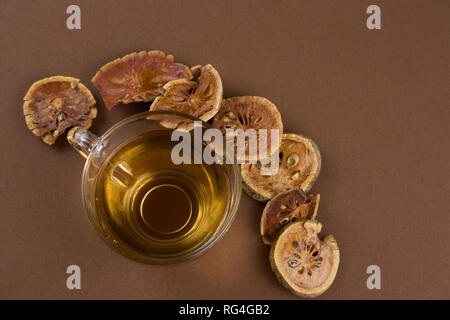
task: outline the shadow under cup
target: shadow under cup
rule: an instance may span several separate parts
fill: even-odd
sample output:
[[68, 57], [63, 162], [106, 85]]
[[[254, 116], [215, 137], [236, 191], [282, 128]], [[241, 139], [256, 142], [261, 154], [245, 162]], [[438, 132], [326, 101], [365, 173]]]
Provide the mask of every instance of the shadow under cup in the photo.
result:
[[[241, 192], [241, 184], [238, 164], [206, 164], [204, 160], [199, 164], [194, 164], [193, 158], [201, 159], [207, 145], [202, 140], [202, 135], [198, 136], [198, 127], [194, 130], [194, 122], [201, 127], [201, 134], [211, 126], [194, 118], [180, 113], [151, 111], [134, 115], [116, 124], [100, 138], [85, 129], [75, 128], [68, 133], [68, 140], [87, 160], [84, 168], [82, 180], [82, 196], [85, 209], [92, 224], [97, 232], [114, 250], [127, 257], [144, 263], [159, 264], [174, 263], [193, 258], [204, 252], [218, 241], [229, 228], [237, 210]], [[173, 131], [180, 129], [185, 133], [189, 133], [188, 138], [171, 141]], [[184, 150], [174, 149], [183, 140]], [[179, 163], [182, 157], [185, 163]]]

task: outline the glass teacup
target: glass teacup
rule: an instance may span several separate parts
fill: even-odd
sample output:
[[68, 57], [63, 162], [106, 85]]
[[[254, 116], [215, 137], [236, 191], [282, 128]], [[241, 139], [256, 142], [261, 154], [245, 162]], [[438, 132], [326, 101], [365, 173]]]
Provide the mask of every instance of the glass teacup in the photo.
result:
[[[173, 163], [174, 147], [178, 142], [173, 140], [174, 129], [192, 133], [195, 124], [203, 129], [211, 128], [208, 124], [190, 116], [175, 112], [155, 112], [140, 113], [127, 118], [116, 124], [99, 138], [86, 129], [74, 128], [68, 133], [68, 139], [72, 146], [87, 159], [84, 167], [82, 179], [82, 198], [85, 210], [95, 230], [107, 244], [122, 255], [140, 262], [155, 264], [164, 264], [178, 262], [196, 257], [214, 245], [228, 230], [236, 213], [241, 193], [241, 184], [238, 164], [215, 163], [211, 164]], [[203, 142], [200, 147], [193, 143], [190, 149], [190, 156], [201, 154], [207, 147]]]

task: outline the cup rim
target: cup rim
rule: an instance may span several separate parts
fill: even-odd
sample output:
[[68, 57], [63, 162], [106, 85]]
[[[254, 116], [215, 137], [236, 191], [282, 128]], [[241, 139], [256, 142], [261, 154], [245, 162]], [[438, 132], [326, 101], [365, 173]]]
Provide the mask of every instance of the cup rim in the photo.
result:
[[237, 189], [233, 192], [234, 202], [229, 210], [229, 214], [222, 224], [216, 229], [211, 237], [203, 244], [194, 250], [185, 254], [179, 256], [159, 258], [141, 258], [120, 249], [105, 238], [101, 230], [90, 211], [88, 207], [85, 186], [86, 176], [88, 169], [92, 162], [93, 156], [100, 145], [109, 137], [120, 128], [129, 123], [143, 119], [155, 114], [175, 115], [195, 121], [200, 121], [205, 128], [213, 128], [210, 124], [202, 120], [186, 114], [174, 111], [146, 111], [131, 115], [119, 121], [112, 126], [104, 133], [100, 136], [96, 146], [88, 156], [84, 165], [83, 169], [81, 187], [81, 193], [84, 210], [89, 220], [95, 231], [104, 242], [117, 253], [130, 259], [139, 262], [147, 264], [171, 264], [178, 263], [196, 258], [204, 253], [212, 247], [226, 234], [235, 218], [240, 201], [242, 190], [242, 181], [240, 171], [240, 165], [237, 163], [229, 164], [233, 167], [234, 181], [232, 181]]

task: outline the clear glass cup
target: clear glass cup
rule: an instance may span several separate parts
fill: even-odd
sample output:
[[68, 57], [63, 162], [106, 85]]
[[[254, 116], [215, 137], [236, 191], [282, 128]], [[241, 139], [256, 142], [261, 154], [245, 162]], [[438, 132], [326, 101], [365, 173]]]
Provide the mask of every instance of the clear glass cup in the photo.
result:
[[[131, 116], [116, 124], [100, 137], [98, 137], [89, 131], [81, 128], [73, 128], [68, 135], [69, 142], [77, 151], [87, 159], [83, 171], [81, 189], [84, 208], [91, 223], [98, 235], [112, 248], [119, 253], [134, 260], [151, 264], [166, 264], [179, 262], [197, 257], [215, 244], [228, 230], [233, 220], [237, 210], [241, 193], [241, 183], [238, 164], [221, 164], [221, 169], [227, 182], [227, 195], [221, 194], [221, 199], [226, 199], [222, 212], [211, 210], [206, 206], [202, 218], [208, 220], [213, 213], [221, 217], [213, 227], [200, 235], [196, 235], [198, 241], [191, 247], [182, 246], [176, 241], [184, 241], [184, 238], [176, 240], [171, 239], [160, 242], [161, 248], [157, 245], [152, 249], [154, 244], [150, 238], [148, 247], [145, 246], [145, 238], [139, 239], [143, 244], [143, 248], [136, 249], [127, 242], [126, 236], [120, 235], [111, 231], [119, 226], [110, 227], [104, 224], [112, 223], [101, 214], [105, 199], [98, 196], [105, 175], [110, 171], [105, 169], [116, 154], [126, 146], [136, 140], [136, 137], [150, 136], [154, 133], [165, 132], [170, 134], [173, 130], [173, 124], [180, 123], [179, 127], [188, 128], [187, 130], [193, 132], [192, 127], [194, 121], [201, 124], [203, 130], [211, 128], [208, 124], [188, 115], [175, 112], [148, 111]], [[127, 184], [133, 176], [133, 172], [128, 172], [126, 163], [120, 165], [121, 170], [118, 175], [120, 179], [119, 183]], [[178, 166], [173, 163], [159, 164], [158, 170], [164, 170], [169, 169], [176, 173]], [[189, 172], [189, 168], [197, 170], [197, 168], [185, 166], [199, 166], [196, 164], [184, 165], [184, 173]], [[209, 200], [213, 205], [215, 196], [213, 192]], [[176, 248], [181, 248], [178, 252]]]

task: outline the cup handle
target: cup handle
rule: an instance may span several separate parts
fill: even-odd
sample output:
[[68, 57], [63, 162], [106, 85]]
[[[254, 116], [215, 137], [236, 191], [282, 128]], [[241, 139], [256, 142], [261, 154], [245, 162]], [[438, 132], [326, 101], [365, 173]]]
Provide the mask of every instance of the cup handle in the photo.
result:
[[[67, 139], [72, 146], [85, 158], [87, 159], [89, 155], [97, 146], [100, 143], [101, 139], [88, 130], [78, 127], [74, 127], [69, 131], [67, 135]], [[121, 161], [114, 164], [114, 168], [112, 170], [112, 177], [114, 181], [124, 187], [128, 186], [131, 182], [133, 178], [133, 174], [131, 169], [125, 161]]]
[[87, 159], [89, 155], [94, 149], [100, 141], [100, 138], [88, 130], [78, 127], [74, 127], [68, 132], [67, 137], [68, 142], [72, 145], [74, 149], [78, 151], [83, 157]]

